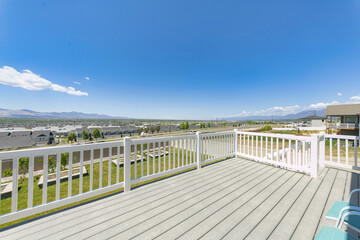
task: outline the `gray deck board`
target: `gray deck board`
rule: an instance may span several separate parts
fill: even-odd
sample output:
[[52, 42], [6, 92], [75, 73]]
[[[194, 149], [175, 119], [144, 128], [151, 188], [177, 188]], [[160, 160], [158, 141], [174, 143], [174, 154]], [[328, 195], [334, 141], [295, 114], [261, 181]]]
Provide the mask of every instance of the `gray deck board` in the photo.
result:
[[[351, 190], [359, 187], [359, 178], [358, 174], [335, 169], [323, 168], [319, 178], [314, 179], [307, 175], [290, 171], [238, 158], [234, 158], [205, 167], [199, 171], [192, 171], [139, 187], [128, 193], [120, 193], [28, 222], [0, 232], [1, 239], [119, 239], [222, 239], [312, 239], [319, 230], [323, 224], [334, 224], [330, 220], [325, 220], [324, 216], [336, 200], [347, 200]], [[359, 204], [359, 197], [357, 193], [351, 202]]]

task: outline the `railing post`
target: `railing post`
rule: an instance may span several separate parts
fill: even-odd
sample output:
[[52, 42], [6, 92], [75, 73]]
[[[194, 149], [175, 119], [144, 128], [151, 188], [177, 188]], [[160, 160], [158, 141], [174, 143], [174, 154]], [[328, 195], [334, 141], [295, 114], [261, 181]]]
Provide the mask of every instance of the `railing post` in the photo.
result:
[[201, 150], [202, 152], [201, 145], [201, 132], [198, 132], [196, 133], [197, 137], [197, 145], [196, 145], [197, 147], [196, 154], [197, 168], [198, 170], [201, 169]]
[[124, 140], [124, 192], [127, 192], [131, 190], [131, 138], [129, 137], [125, 137]]
[[323, 132], [319, 134], [319, 166], [321, 167], [325, 167], [325, 132], [324, 134]]
[[319, 136], [316, 134], [311, 134], [311, 174], [310, 172], [311, 177], [316, 178], [318, 177], [318, 167], [319, 163], [318, 158], [318, 144]]
[[235, 139], [234, 144], [234, 152], [236, 158], [238, 154], [238, 137], [237, 133], [238, 129], [234, 129], [234, 135]]

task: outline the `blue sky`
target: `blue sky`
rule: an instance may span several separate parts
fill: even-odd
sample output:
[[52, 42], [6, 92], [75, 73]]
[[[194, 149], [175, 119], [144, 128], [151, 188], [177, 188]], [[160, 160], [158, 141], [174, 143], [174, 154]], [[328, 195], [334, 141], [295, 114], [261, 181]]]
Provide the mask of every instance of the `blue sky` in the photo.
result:
[[321, 108], [330, 103], [347, 103], [360, 101], [360, 0], [338, 1], [327, 0], [311, 1], [258, 1], [211, 1], [207, 0], [189, 1], [156, 0], [116, 1], [29, 1], [1, 0], [0, 8], [0, 108], [19, 109], [30, 109], [38, 111], [77, 111], [138, 118], [205, 119], [228, 116], [285, 114], [311, 108]]

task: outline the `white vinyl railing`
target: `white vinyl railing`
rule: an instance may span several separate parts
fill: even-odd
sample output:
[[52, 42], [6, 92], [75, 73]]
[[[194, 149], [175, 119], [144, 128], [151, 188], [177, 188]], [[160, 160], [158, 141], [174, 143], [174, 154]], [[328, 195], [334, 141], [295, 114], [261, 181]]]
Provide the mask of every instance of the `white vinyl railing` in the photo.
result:
[[326, 142], [325, 147], [325, 164], [329, 166], [333, 166], [345, 168], [349, 169], [360, 170], [360, 167], [358, 163], [359, 153], [359, 147], [360, 137], [356, 136], [336, 135], [325, 135]]
[[327, 126], [328, 128], [332, 128], [339, 129], [339, 128], [346, 129], [352, 129], [359, 128], [359, 124], [357, 123], [328, 123]]
[[313, 177], [317, 177], [319, 158], [319, 147], [320, 137], [317, 135], [313, 135], [309, 137], [280, 134], [255, 133], [253, 132], [241, 132], [237, 131], [236, 144], [236, 155], [239, 156], [281, 167], [291, 170], [307, 173]]
[[[190, 135], [158, 138], [132, 139], [126, 136], [123, 141], [56, 147], [0, 152], [0, 181], [1, 185], [0, 198], [0, 224], [8, 222], [60, 207], [122, 188], [126, 192], [131, 190], [131, 185], [140, 183], [195, 167], [200, 169], [203, 164], [235, 155], [235, 131], [218, 133]], [[7, 171], [7, 176], [3, 176], [6, 169]], [[10, 185], [11, 190], [5, 193]], [[10, 163], [7, 168], [5, 162]]]

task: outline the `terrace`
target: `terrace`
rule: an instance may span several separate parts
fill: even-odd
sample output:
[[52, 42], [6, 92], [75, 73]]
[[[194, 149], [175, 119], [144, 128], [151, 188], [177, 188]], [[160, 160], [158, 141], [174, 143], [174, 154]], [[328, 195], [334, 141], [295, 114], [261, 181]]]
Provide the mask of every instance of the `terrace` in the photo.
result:
[[[229, 132], [150, 139], [131, 139], [126, 137], [124, 141], [79, 146], [9, 152], [0, 154], [0, 160], [13, 158], [13, 169], [19, 169], [18, 162], [20, 158], [29, 157], [29, 168], [24, 185], [20, 188], [18, 171], [13, 171], [13, 188], [12, 195], [1, 200], [1, 210], [0, 223], [9, 222], [116, 190], [114, 194], [15, 225], [0, 232], [0, 237], [4, 239], [37, 238], [49, 238], [102, 239], [106, 238], [169, 239], [177, 238], [188, 239], [216, 239], [220, 238], [235, 239], [290, 239], [312, 239], [324, 224], [334, 225], [331, 221], [325, 220], [324, 215], [336, 200], [346, 200], [351, 190], [359, 187], [359, 177], [357, 173], [333, 168], [338, 167], [357, 170], [358, 146], [359, 138], [333, 135], [313, 135], [309, 137], [286, 135], [243, 132]], [[59, 176], [53, 186], [45, 184], [41, 190], [37, 189], [31, 167], [35, 159], [41, 157], [45, 159], [53, 155], [60, 160], [62, 152], [68, 154], [68, 181], [61, 181]], [[80, 169], [86, 168], [88, 175], [81, 175], [75, 179], [70, 175], [75, 154], [78, 158]], [[56, 174], [60, 175], [60, 161], [56, 162]], [[171, 174], [177, 174], [154, 182], [148, 182]], [[43, 171], [43, 180], [47, 182], [47, 171]], [[352, 201], [359, 205], [359, 199], [357, 195]], [[47, 161], [43, 161], [44, 169], [48, 169]]]

